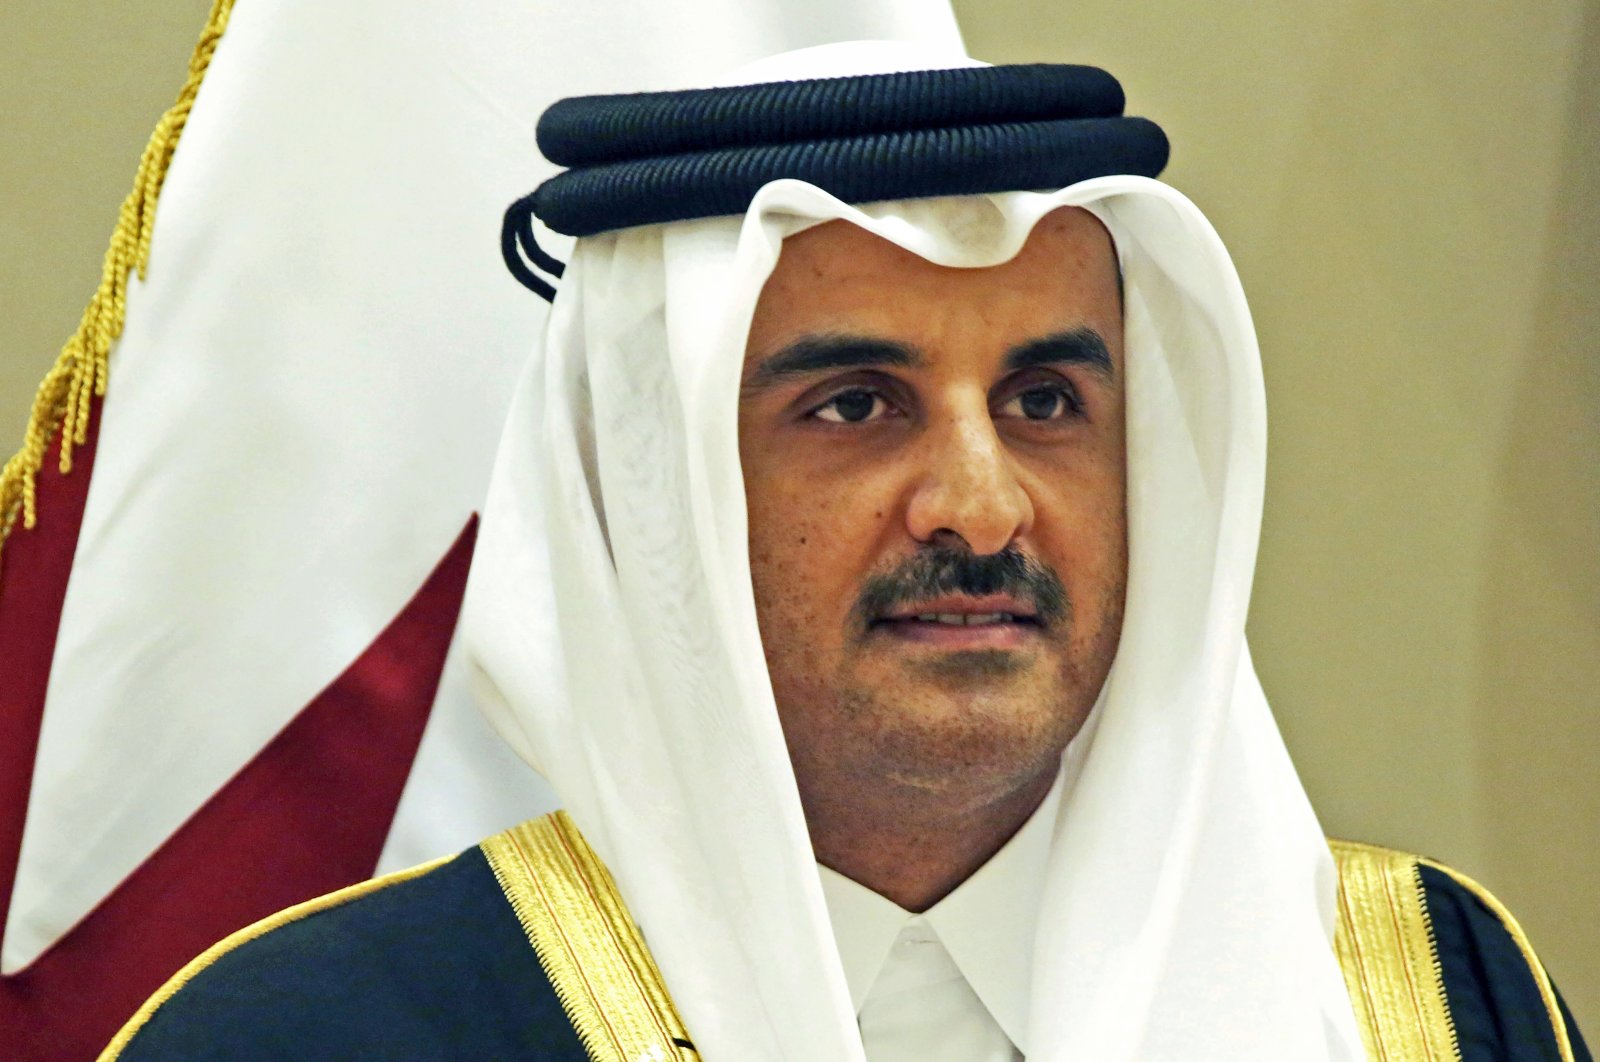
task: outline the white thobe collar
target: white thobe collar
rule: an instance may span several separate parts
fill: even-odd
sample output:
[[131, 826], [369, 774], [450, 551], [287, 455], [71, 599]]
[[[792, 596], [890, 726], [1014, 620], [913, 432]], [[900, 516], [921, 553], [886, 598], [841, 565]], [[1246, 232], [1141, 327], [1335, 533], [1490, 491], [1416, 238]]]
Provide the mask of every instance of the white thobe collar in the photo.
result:
[[927, 911], [916, 915], [825, 866], [819, 866], [824, 895], [854, 1008], [859, 1015], [894, 943], [908, 924], [919, 920], [929, 925], [986, 1009], [1017, 1049], [1025, 1055], [1035, 931], [1047, 859], [1064, 785], [1060, 775], [1040, 805], [1013, 837], [982, 867]]

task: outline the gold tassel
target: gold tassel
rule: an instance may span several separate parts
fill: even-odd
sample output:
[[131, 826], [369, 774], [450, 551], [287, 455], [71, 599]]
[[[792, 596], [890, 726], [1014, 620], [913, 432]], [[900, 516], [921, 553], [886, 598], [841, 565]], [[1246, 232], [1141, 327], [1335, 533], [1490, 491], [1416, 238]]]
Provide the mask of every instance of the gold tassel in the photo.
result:
[[92, 398], [106, 394], [109, 352], [124, 327], [129, 273], [135, 269], [144, 280], [158, 198], [170, 162], [197, 95], [205, 73], [226, 26], [235, 0], [215, 0], [190, 61], [187, 79], [173, 106], [160, 119], [143, 153], [132, 189], [123, 204], [104, 259], [100, 283], [71, 338], [67, 341], [37, 391], [21, 449], [0, 469], [0, 552], [20, 516], [24, 528], [33, 529], [37, 520], [36, 482], [50, 441], [59, 430], [61, 437], [59, 467], [63, 475], [71, 471], [73, 448], [86, 442]]

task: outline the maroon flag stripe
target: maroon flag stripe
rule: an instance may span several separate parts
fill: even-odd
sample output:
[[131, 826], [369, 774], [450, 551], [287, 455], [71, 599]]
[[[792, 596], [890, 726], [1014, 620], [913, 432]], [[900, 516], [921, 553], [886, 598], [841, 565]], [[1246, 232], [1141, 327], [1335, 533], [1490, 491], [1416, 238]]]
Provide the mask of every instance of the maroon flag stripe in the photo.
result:
[[[355, 661], [100, 905], [26, 970], [0, 980], [0, 1044], [10, 1062], [54, 1062], [93, 1058], [140, 1003], [190, 958], [232, 931], [291, 904], [369, 877], [374, 871], [427, 721], [455, 626], [476, 535], [474, 517], [404, 609]], [[41, 504], [61, 507], [38, 531], [15, 536], [6, 595], [0, 596], [0, 644], [9, 647], [0, 677], [5, 699], [0, 705], [0, 901], [10, 898], [54, 634], [89, 475], [84, 468], [63, 480], [48, 472], [40, 485]]]

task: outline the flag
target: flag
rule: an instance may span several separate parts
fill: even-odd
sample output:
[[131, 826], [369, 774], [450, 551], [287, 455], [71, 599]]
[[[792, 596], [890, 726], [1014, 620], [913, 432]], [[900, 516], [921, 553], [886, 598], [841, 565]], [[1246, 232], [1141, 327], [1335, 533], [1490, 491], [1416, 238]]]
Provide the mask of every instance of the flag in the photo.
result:
[[958, 43], [947, 0], [681, 0], [645, 5], [609, 0], [569, 5], [421, 0], [217, 0], [176, 106], [161, 120], [113, 239], [101, 288], [36, 407], [29, 440], [0, 488], [0, 835], [0, 1040], [9, 1059], [86, 1058], [183, 961], [233, 929], [302, 898], [458, 848], [551, 806], [552, 796], [478, 720], [449, 651], [480, 504], [513, 379], [532, 349], [546, 307], [505, 274], [497, 239], [503, 208], [554, 170], [535, 151], [533, 125], [546, 104], [564, 95], [679, 87], [767, 53], [854, 37]]

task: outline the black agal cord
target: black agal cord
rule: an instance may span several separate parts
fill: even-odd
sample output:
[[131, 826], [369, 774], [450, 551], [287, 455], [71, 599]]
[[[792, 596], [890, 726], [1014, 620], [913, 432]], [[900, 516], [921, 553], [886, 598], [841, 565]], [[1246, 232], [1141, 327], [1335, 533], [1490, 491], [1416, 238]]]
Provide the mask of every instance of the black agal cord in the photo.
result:
[[1115, 77], [1094, 67], [1035, 64], [881, 74], [685, 91], [580, 97], [558, 101], [541, 116], [536, 137], [545, 157], [568, 168], [511, 205], [504, 218], [501, 252], [516, 279], [548, 300], [555, 294], [549, 278], [560, 278], [563, 266], [537, 245], [532, 224], [535, 217], [554, 231], [580, 237], [633, 226], [743, 213], [760, 187], [779, 178], [803, 179], [850, 203], [1060, 187], [1112, 173], [1156, 177], [1167, 162], [1169, 144], [1159, 127], [1147, 119], [1123, 116], [1124, 95]]

